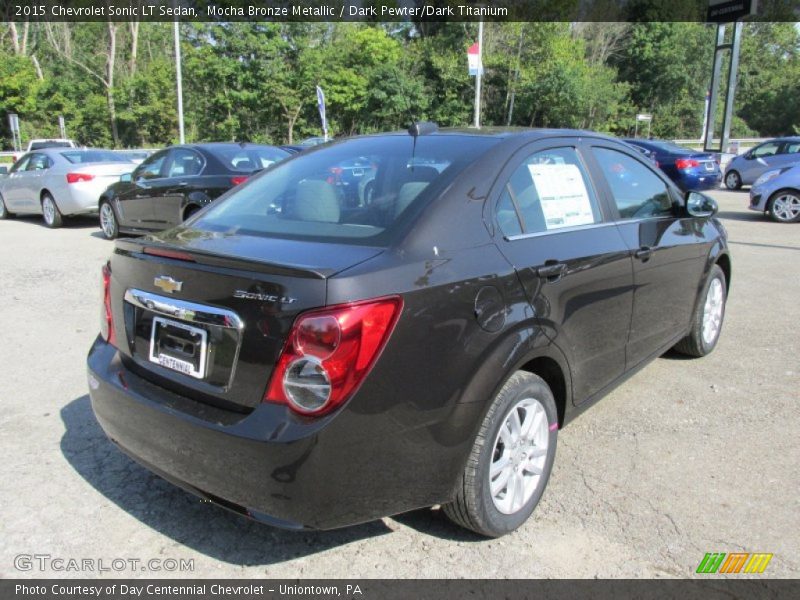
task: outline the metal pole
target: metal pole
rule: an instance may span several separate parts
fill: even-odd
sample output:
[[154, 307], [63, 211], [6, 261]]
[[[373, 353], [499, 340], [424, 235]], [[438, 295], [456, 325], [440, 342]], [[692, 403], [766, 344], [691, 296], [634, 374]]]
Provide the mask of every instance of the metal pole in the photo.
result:
[[724, 44], [726, 24], [719, 24], [717, 27], [717, 36], [715, 49], [714, 62], [712, 70], [711, 92], [711, 96], [708, 104], [706, 122], [707, 121], [704, 144], [704, 151], [721, 151], [721, 149], [716, 149], [713, 144], [713, 139], [716, 122], [716, 106], [718, 98], [718, 93], [720, 74], [722, 63], [722, 55]]
[[174, 39], [176, 62], [177, 96], [178, 119], [179, 129], [179, 143], [184, 145], [185, 141], [183, 106], [182, 83], [182, 69], [180, 45], [179, 23], [177, 19], [174, 22]]
[[482, 48], [483, 26], [483, 21], [479, 21], [478, 49], [479, 66], [476, 78], [475, 97], [474, 120], [474, 127], [479, 129], [480, 125], [481, 83], [481, 72], [483, 67], [482, 60]]
[[743, 23], [738, 20], [734, 26], [729, 70], [728, 75], [722, 136], [720, 146], [720, 151], [724, 153], [728, 151], [728, 147], [732, 117], [733, 110], [739, 60], [741, 38]]

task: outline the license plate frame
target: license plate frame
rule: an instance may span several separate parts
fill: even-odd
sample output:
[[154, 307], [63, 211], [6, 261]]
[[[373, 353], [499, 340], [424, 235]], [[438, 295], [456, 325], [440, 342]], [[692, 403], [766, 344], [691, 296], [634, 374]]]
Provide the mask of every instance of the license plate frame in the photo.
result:
[[[202, 328], [154, 315], [151, 328], [149, 360], [154, 363], [171, 371], [179, 373], [198, 379], [204, 379], [206, 374], [206, 363], [208, 344], [208, 331]], [[159, 332], [166, 327], [176, 328], [185, 331], [190, 335], [199, 337], [199, 349], [198, 364], [196, 368], [194, 363], [162, 351], [159, 344]]]

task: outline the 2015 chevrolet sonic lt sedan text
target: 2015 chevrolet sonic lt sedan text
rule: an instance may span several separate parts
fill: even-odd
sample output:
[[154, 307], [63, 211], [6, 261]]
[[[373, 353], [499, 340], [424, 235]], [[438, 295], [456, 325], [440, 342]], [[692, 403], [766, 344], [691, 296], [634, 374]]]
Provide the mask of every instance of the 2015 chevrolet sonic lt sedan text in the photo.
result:
[[[87, 357], [94, 414], [111, 440], [147, 468], [202, 497], [263, 522], [289, 528], [336, 528], [439, 503], [456, 523], [488, 536], [505, 535], [525, 522], [540, 499], [554, 463], [558, 429], [641, 367], [671, 348], [696, 357], [710, 353], [718, 342], [732, 270], [725, 231], [715, 217], [715, 201], [694, 191], [684, 194], [629, 146], [595, 133], [569, 130], [439, 130], [432, 124], [417, 123], [406, 132], [354, 138], [313, 149], [273, 166], [216, 201], [176, 228], [140, 239], [118, 240], [103, 273], [102, 331]], [[353, 163], [369, 165], [343, 187], [336, 168]]]

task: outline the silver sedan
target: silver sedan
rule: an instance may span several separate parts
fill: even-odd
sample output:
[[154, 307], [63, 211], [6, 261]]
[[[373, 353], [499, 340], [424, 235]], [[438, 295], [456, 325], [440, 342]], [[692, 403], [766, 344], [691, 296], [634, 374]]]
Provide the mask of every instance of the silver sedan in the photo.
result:
[[99, 149], [51, 148], [30, 152], [21, 157], [10, 170], [8, 176], [0, 180], [0, 220], [15, 214], [41, 214], [47, 226], [53, 228], [61, 226], [65, 216], [97, 213], [99, 196], [108, 186], [118, 181], [122, 174], [131, 172], [136, 167], [133, 163], [111, 151]]

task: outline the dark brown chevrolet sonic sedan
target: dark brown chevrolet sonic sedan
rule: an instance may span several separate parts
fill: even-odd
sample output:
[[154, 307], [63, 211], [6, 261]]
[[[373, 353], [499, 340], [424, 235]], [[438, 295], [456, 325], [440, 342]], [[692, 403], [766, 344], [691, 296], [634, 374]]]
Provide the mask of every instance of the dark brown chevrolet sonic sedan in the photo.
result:
[[[174, 229], [139, 239], [118, 240], [103, 273], [102, 331], [88, 355], [88, 378], [95, 415], [110, 439], [141, 464], [197, 495], [260, 521], [284, 528], [336, 528], [439, 503], [456, 523], [487, 536], [501, 536], [524, 524], [540, 500], [554, 462], [558, 430], [632, 374], [671, 348], [694, 357], [712, 352], [720, 335], [732, 265], [714, 200], [695, 192], [683, 195], [664, 174], [628, 145], [592, 132], [568, 130], [442, 130], [417, 124], [407, 132], [352, 138], [313, 149], [272, 166], [226, 194]], [[349, 175], [346, 194], [336, 171], [342, 164], [370, 165]]]

